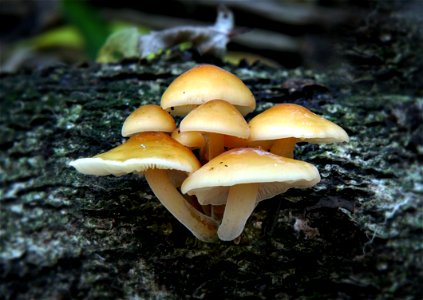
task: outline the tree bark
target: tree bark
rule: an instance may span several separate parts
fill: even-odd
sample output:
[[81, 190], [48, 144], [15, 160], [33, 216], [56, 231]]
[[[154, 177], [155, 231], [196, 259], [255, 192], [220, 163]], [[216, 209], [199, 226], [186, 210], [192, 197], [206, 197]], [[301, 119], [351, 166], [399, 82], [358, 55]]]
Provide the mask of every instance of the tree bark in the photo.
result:
[[382, 83], [376, 75], [365, 81], [350, 80], [354, 75], [339, 69], [326, 72], [274, 69], [261, 65], [223, 66], [243, 79], [257, 97], [258, 109], [247, 118], [276, 103], [289, 102], [301, 104], [346, 128], [351, 138], [350, 143], [335, 145], [299, 145], [294, 157], [316, 164], [323, 179], [314, 189], [294, 190], [260, 203], [249, 220], [238, 244], [223, 242], [212, 244], [199, 242], [160, 205], [143, 178], [133, 175], [118, 177], [95, 177], [81, 175], [67, 165], [70, 160], [97, 154], [121, 143], [120, 129], [127, 115], [141, 104], [159, 103], [160, 96], [174, 78], [200, 61], [173, 58], [160, 57], [152, 63], [129, 61], [116, 65], [59, 66], [38, 70], [1, 75], [0, 154], [0, 226], [0, 294], [7, 299], [95, 298], [214, 299], [245, 297], [261, 299], [290, 299], [294, 298], [351, 299], [422, 298], [422, 204], [422, 99], [408, 89], [389, 88], [394, 76]]

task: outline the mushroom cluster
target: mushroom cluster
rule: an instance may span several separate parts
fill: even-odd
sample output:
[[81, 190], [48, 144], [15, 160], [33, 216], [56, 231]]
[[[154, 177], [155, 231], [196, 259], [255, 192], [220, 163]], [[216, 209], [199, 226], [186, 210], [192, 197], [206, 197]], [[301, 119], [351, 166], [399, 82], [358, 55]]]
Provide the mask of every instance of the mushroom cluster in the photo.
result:
[[[243, 117], [253, 111], [256, 105], [254, 96], [248, 87], [235, 75], [214, 65], [199, 65], [187, 71], [175, 79], [162, 95], [161, 105], [144, 105], [132, 112], [125, 121], [122, 128], [122, 136], [129, 138], [126, 142], [108, 151], [89, 158], [81, 158], [69, 163], [81, 173], [100, 176], [134, 173], [144, 175], [153, 192], [162, 204], [188, 229], [199, 239], [206, 242], [213, 242], [218, 240], [231, 241], [239, 237], [258, 202], [271, 198], [292, 188], [310, 188], [321, 180], [316, 166], [293, 158], [293, 150], [297, 142], [321, 143], [344, 142], [349, 140], [347, 133], [339, 126], [313, 113], [304, 107], [293, 104], [278, 104], [257, 115], [248, 122]], [[178, 129], [172, 115], [182, 117]]]

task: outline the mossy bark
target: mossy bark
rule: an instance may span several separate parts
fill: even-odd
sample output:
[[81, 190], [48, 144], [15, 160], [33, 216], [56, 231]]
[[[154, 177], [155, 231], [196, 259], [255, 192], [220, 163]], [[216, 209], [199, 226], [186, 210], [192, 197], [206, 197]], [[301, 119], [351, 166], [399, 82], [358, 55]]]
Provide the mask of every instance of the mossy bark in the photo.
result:
[[[259, 65], [223, 66], [237, 75], [251, 88], [258, 101], [257, 113], [277, 102], [291, 102], [301, 104], [337, 123], [347, 130], [352, 140], [347, 145], [301, 145], [295, 149], [295, 157], [315, 164], [321, 172], [322, 182], [310, 190], [290, 190], [285, 194], [260, 203], [250, 219], [238, 244], [223, 242], [212, 244], [199, 242], [160, 205], [143, 178], [133, 175], [118, 177], [95, 177], [81, 175], [67, 165], [70, 160], [97, 154], [121, 143], [120, 128], [125, 117], [138, 106], [148, 103], [158, 103], [162, 92], [175, 77], [199, 61], [160, 58], [152, 63], [130, 61], [115, 65], [61, 66], [13, 74], [3, 74], [1, 80], [0, 149], [1, 206], [0, 215], [0, 294], [7, 299], [97, 298], [214, 299], [249, 297], [253, 299], [290, 299], [294, 298], [351, 299], [421, 298], [423, 281], [423, 228], [422, 129], [423, 101], [412, 83], [403, 89], [389, 88], [389, 78], [383, 82], [373, 75], [363, 81], [349, 80], [356, 74], [341, 68], [321, 73], [309, 71], [273, 69]], [[314, 80], [319, 84], [302, 86], [296, 80], [295, 89], [287, 89], [284, 81], [305, 78]]]

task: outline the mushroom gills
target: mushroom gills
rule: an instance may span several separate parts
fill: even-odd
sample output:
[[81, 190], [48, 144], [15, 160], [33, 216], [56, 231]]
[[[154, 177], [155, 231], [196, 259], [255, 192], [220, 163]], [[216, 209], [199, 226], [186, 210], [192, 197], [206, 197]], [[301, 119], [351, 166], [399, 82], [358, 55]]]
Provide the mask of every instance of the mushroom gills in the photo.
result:
[[204, 188], [196, 189], [195, 192], [189, 192], [188, 195], [195, 195], [198, 201], [201, 205], [225, 205], [226, 203], [229, 191], [229, 187], [220, 187], [218, 188]]

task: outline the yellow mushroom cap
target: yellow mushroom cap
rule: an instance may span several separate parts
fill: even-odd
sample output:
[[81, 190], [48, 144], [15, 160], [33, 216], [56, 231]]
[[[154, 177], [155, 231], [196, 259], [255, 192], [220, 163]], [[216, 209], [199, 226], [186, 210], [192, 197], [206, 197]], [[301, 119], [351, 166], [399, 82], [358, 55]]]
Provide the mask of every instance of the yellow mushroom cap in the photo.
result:
[[235, 106], [244, 116], [255, 109], [256, 105], [254, 96], [250, 90], [238, 77], [231, 73], [216, 66], [206, 64], [197, 66], [187, 71], [179, 76], [171, 83], [162, 96], [161, 101], [162, 108], [170, 112], [174, 115], [184, 116], [195, 107], [210, 100], [217, 99], [221, 99], [229, 102]]
[[349, 141], [348, 134], [338, 125], [315, 114], [309, 110], [299, 105], [293, 104], [278, 104], [252, 118], [249, 123], [250, 129], [250, 141], [271, 140], [294, 137], [312, 143], [321, 143], [344, 142]]
[[180, 132], [189, 132], [191, 131], [215, 133], [234, 136], [242, 138], [248, 138], [249, 134], [249, 126], [241, 114], [234, 106], [227, 102], [222, 100], [212, 100], [199, 106], [188, 114], [180, 123]]
[[200, 132], [182, 132], [178, 129], [176, 129], [172, 132], [171, 137], [183, 145], [190, 148], [201, 148], [204, 144], [204, 138]]
[[122, 136], [126, 137], [137, 133], [144, 132], [152, 131], [159, 132], [172, 132], [176, 127], [175, 121], [171, 115], [160, 107], [160, 106], [152, 104], [148, 104], [140, 107], [131, 113], [126, 119], [122, 127]]
[[189, 176], [184, 182], [181, 187], [181, 191], [191, 195], [196, 194], [201, 205], [211, 204], [216, 205], [225, 204], [228, 192], [230, 187], [235, 185], [255, 183], [259, 184], [256, 201], [267, 199], [284, 192], [290, 188], [305, 188], [312, 187], [320, 181], [320, 176], [315, 166], [306, 162], [278, 156], [263, 150], [251, 148], [236, 148], [223, 153], [213, 159]]
[[108, 175], [114, 175], [119, 176], [134, 172], [141, 173], [150, 168], [179, 170], [190, 173], [199, 168], [200, 164], [194, 154], [188, 149], [164, 133], [158, 132], [147, 132], [133, 135], [124, 143], [104, 153], [102, 153], [90, 158], [82, 158], [71, 162], [70, 165], [74, 167], [80, 172], [84, 174], [101, 176]]

